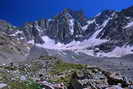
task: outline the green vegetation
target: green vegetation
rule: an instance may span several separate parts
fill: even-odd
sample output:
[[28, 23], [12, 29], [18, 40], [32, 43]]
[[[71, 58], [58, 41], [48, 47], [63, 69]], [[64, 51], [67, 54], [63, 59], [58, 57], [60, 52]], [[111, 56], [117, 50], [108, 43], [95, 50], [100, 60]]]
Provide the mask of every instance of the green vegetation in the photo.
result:
[[[31, 80], [24, 81], [20, 80], [19, 75], [15, 75], [14, 77], [14, 74], [18, 74], [21, 73], [20, 75], [22, 74], [23, 75], [27, 74], [28, 75], [28, 79], [33, 77], [32, 75], [36, 74], [40, 75], [39, 74], [38, 72], [42, 70], [44, 67], [42, 66], [48, 66], [46, 67], [48, 71], [47, 70], [47, 74], [51, 75], [50, 76], [49, 78], [49, 82], [54, 83], [52, 82], [59, 83], [63, 83], [67, 86], [70, 82], [72, 73], [76, 72], [80, 72], [80, 70], [86, 68], [86, 65], [78, 64], [76, 64], [68, 63], [58, 59], [58, 58], [50, 56], [43, 56], [45, 57], [41, 57], [40, 60], [36, 60], [31, 62], [31, 63], [27, 65], [29, 66], [25, 65], [18, 66], [12, 65], [14, 66], [10, 65], [0, 66], [0, 68], [4, 70], [8, 70], [10, 72], [4, 71], [6, 72], [0, 72], [0, 81], [2, 81], [9, 85], [10, 89], [42, 89], [41, 86], [42, 85], [37, 84], [35, 81]], [[14, 71], [17, 71], [17, 73], [12, 72]], [[43, 64], [42, 61], [46, 63]], [[12, 79], [13, 77], [13, 81]]]
[[13, 70], [11, 71], [16, 70], [17, 70], [17, 67], [13, 66], [2, 66], [4, 67], [0, 67], [6, 70], [10, 70], [8, 71]]
[[59, 77], [56, 77], [48, 81], [51, 82], [59, 83], [63, 82], [66, 86], [69, 85], [69, 84], [71, 80], [71, 75], [75, 72], [80, 72], [80, 70], [86, 68], [86, 65], [80, 64], [75, 64], [64, 62], [61, 60], [57, 60], [53, 66], [53, 70], [50, 72], [48, 73], [51, 75], [56, 75]]
[[0, 81], [6, 82], [10, 81], [10, 74], [9, 74], [5, 72], [0, 72]]
[[49, 80], [49, 82], [54, 83], [52, 82], [59, 83], [64, 83], [67, 87], [69, 84], [71, 79], [71, 75], [65, 75], [67, 76], [57, 78], [55, 79]]
[[51, 56], [42, 56], [38, 59], [43, 60], [56, 60], [58, 58]]
[[42, 67], [42, 65], [40, 63], [36, 62], [32, 62], [31, 65], [31, 71], [29, 72], [35, 72], [41, 69]]
[[13, 81], [8, 84], [10, 87], [10, 89], [42, 89], [41, 85], [36, 83], [36, 82], [32, 80], [27, 80], [29, 81]]
[[54, 70], [49, 73], [53, 75], [56, 74], [58, 74], [66, 71], [75, 70], [73, 71], [79, 70], [85, 68], [86, 65], [78, 64], [66, 63], [60, 60], [59, 60], [55, 63], [54, 68]]

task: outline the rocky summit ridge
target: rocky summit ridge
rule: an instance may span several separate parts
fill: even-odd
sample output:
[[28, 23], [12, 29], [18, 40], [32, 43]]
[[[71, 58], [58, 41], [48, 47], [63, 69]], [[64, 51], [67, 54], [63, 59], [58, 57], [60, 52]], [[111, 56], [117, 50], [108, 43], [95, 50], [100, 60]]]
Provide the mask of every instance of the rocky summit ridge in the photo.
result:
[[[78, 53], [80, 52], [85, 53], [88, 55], [100, 57], [121, 57], [130, 54], [132, 54], [133, 46], [132, 48], [133, 43], [133, 39], [132, 41], [133, 36], [132, 23], [133, 25], [132, 7], [119, 11], [109, 10], [105, 10], [94, 17], [90, 18], [88, 18], [84, 15], [83, 11], [74, 11], [70, 9], [65, 9], [60, 13], [56, 16], [55, 16], [50, 19], [43, 19], [33, 22], [27, 23], [21, 27], [17, 27], [13, 26], [6, 22], [2, 21], [0, 21], [0, 30], [8, 34], [8, 36], [14, 37], [14, 38], [18, 40], [25, 41], [26, 43], [30, 43], [33, 45], [39, 46], [39, 47], [48, 49], [65, 50], [70, 50]], [[124, 53], [120, 52], [124, 50]]]

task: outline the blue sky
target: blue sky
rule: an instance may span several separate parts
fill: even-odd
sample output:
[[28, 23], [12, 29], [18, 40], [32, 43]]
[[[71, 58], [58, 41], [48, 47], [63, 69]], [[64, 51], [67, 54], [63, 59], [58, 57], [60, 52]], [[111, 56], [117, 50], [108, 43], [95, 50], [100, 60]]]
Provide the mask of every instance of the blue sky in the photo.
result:
[[102, 11], [106, 9], [119, 10], [126, 8], [133, 5], [133, 0], [0, 0], [0, 19], [2, 19], [6, 20], [15, 25], [21, 25], [25, 23], [26, 22], [32, 21], [44, 18], [49, 18], [56, 15], [65, 8], [70, 8], [74, 10], [80, 10], [82, 9], [85, 13], [85, 15], [89, 17], [90, 16], [95, 16], [97, 13]]

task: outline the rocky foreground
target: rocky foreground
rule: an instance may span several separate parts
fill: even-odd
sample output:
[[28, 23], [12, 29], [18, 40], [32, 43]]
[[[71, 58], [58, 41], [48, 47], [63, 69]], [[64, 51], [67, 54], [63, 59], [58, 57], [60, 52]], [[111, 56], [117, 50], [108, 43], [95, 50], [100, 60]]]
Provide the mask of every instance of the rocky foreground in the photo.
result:
[[56, 58], [56, 57], [47, 56], [43, 56], [38, 59], [30, 61], [15, 63], [5, 64], [0, 66], [0, 89], [133, 89], [133, 83], [132, 81], [128, 81], [125, 76], [123, 76], [118, 73], [114, 73], [105, 71], [99, 68], [90, 66], [89, 65], [79, 64], [73, 64], [64, 62], [61, 60]]

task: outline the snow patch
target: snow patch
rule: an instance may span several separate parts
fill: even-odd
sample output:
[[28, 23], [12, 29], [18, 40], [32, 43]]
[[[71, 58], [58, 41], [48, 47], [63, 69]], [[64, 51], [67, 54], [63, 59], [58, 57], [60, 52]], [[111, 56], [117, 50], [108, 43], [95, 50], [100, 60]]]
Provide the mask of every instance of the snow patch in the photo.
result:
[[133, 22], [131, 22], [127, 24], [124, 28], [128, 28], [132, 26], [133, 26]]
[[34, 41], [35, 40], [31, 40], [26, 43], [30, 44], [35, 44]]
[[95, 19], [91, 20], [90, 20], [87, 22], [88, 24], [89, 25], [95, 22]]
[[86, 25], [82, 27], [81, 27], [83, 31], [86, 31], [88, 27], [88, 24]]
[[[74, 50], [72, 51], [76, 50], [83, 49], [97, 45], [101, 44], [102, 43], [108, 41], [106, 40], [94, 39], [90, 39], [82, 41], [77, 41], [73, 40], [73, 41], [67, 44], [59, 43], [61, 42], [56, 43], [55, 41], [51, 39], [47, 36], [43, 36], [42, 38], [45, 43], [43, 44], [34, 44], [37, 46], [44, 48], [52, 49], [61, 50]], [[33, 43], [34, 45], [33, 41], [29, 41], [28, 43]]]
[[101, 12], [97, 14], [96, 17], [100, 16], [101, 14]]
[[4, 83], [0, 83], [0, 88], [3, 88], [7, 86], [8, 85]]
[[52, 19], [48, 19], [48, 22], [52, 21]]
[[[97, 30], [90, 38], [93, 40], [98, 39], [95, 37], [97, 37], [99, 33], [103, 30], [108, 23], [110, 19], [109, 17], [108, 19], [104, 21], [105, 22], [101, 25], [101, 29]], [[99, 28], [100, 28], [100, 27], [99, 26]]]
[[70, 19], [69, 22], [69, 27], [71, 34], [72, 36], [74, 32], [74, 19]]
[[22, 76], [21, 75], [20, 80], [24, 80], [23, 81], [28, 79], [24, 76]]
[[[81, 41], [75, 41], [75, 40], [67, 44], [59, 43], [61, 42], [56, 43], [55, 41], [51, 39], [47, 36], [43, 36], [42, 38], [45, 43], [43, 44], [35, 44], [35, 45], [39, 47], [40, 47], [48, 49], [52, 49], [57, 50], [62, 52], [66, 50], [74, 51], [76, 53], [82, 53], [93, 56], [102, 57], [119, 57], [130, 54], [133, 54], [133, 46], [129, 46], [117, 47], [112, 51], [107, 53], [105, 53], [101, 51], [100, 51], [96, 53], [95, 54], [94, 49], [86, 49], [89, 48], [94, 48], [94, 46], [99, 45], [108, 41], [109, 40], [103, 40], [95, 38], [95, 36], [94, 36], [91, 38], [87, 40]], [[33, 40], [32, 40], [27, 43], [29, 43], [34, 44]]]
[[93, 38], [95, 40], [98, 35], [103, 29], [101, 29], [97, 31], [90, 37], [93, 41]]
[[87, 25], [86, 25], [82, 27], [81, 27], [83, 31], [86, 31], [89, 25], [94, 23], [95, 21], [95, 19], [87, 21]]
[[17, 30], [14, 34], [10, 34], [10, 36], [17, 36], [18, 34], [22, 34], [23, 32], [18, 30], [18, 32]]
[[51, 39], [47, 36], [43, 36], [42, 39], [45, 43], [43, 44], [34, 44], [37, 46], [45, 48], [54, 49], [55, 47], [55, 41]]
[[131, 19], [131, 17], [124, 17], [127, 19]]
[[129, 54], [133, 54], [133, 53], [132, 49], [133, 51], [133, 47], [129, 46], [125, 46], [127, 47], [124, 46], [122, 47], [116, 47], [112, 52], [104, 53], [99, 53], [97, 54], [102, 56], [109, 57], [119, 57], [124, 56]]
[[82, 50], [78, 50], [74, 52], [77, 53], [83, 53], [90, 56], [94, 56], [94, 51], [93, 50], [89, 50], [86, 49]]
[[40, 28], [37, 24], [35, 27], [39, 33], [40, 32], [41, 32]]

